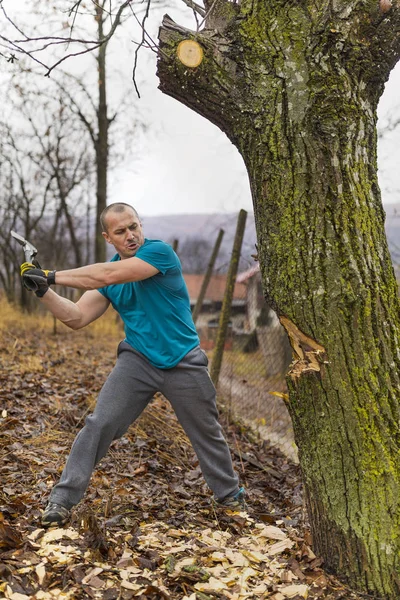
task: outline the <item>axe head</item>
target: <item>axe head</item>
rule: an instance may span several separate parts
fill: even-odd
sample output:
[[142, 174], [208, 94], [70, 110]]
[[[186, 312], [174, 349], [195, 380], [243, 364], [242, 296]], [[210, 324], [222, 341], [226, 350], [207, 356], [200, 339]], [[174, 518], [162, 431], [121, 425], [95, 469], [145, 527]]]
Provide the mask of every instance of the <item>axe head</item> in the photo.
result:
[[36, 247], [31, 244], [31, 243], [21, 236], [15, 232], [11, 230], [11, 235], [23, 248], [23, 250], [25, 254], [25, 258], [26, 262], [28, 262], [32, 263], [32, 262], [38, 251], [37, 251]]

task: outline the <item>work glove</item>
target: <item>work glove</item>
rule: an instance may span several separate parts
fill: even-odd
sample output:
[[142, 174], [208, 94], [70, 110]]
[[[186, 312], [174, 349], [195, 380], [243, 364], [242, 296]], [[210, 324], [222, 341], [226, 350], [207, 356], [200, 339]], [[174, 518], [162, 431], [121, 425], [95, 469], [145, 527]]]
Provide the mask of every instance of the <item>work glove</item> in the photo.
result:
[[26, 262], [21, 265], [20, 269], [23, 285], [27, 290], [35, 292], [36, 296], [40, 298], [48, 291], [50, 285], [55, 284], [55, 270], [51, 271], [37, 268], [31, 263]]

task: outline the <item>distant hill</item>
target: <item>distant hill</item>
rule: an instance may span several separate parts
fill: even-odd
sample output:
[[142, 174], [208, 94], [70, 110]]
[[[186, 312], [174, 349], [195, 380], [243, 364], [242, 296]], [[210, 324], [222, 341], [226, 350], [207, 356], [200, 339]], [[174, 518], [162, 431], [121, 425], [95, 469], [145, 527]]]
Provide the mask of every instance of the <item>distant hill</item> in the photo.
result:
[[[179, 246], [187, 239], [196, 237], [208, 240], [213, 244], [221, 227], [225, 232], [221, 251], [228, 255], [232, 248], [237, 222], [238, 213], [214, 213], [212, 214], [192, 214], [170, 215], [151, 217], [142, 217], [143, 226], [146, 237], [154, 239], [161, 239], [170, 243], [177, 238]], [[393, 263], [400, 266], [400, 204], [389, 204], [384, 207], [386, 214], [385, 228]], [[253, 213], [248, 213], [242, 252], [242, 260], [240, 270], [246, 269], [251, 264], [255, 264], [250, 255], [255, 254], [256, 235], [254, 217]]]
[[[157, 239], [162, 239], [169, 242], [177, 238], [179, 242], [191, 237], [200, 237], [214, 240], [217, 236], [219, 229], [223, 228], [225, 232], [225, 238], [233, 240], [236, 229], [238, 213], [214, 213], [212, 214], [191, 214], [169, 215], [150, 217], [141, 217], [146, 237]], [[248, 213], [246, 223], [245, 237], [246, 243], [255, 244], [256, 239], [254, 217], [253, 213]]]
[[[238, 213], [216, 213], [212, 214], [194, 214], [168, 215], [153, 217], [141, 217], [145, 236], [151, 239], [161, 239], [172, 244], [174, 240], [178, 240], [178, 251], [186, 239], [200, 238], [210, 242], [213, 247], [220, 229], [224, 229], [224, 236], [221, 246], [219, 262], [216, 267], [222, 272], [228, 270], [228, 258], [232, 249], [237, 223]], [[242, 259], [239, 266], [239, 271], [246, 270], [255, 261], [250, 255], [255, 254], [256, 237], [254, 217], [253, 213], [248, 213], [241, 255]]]

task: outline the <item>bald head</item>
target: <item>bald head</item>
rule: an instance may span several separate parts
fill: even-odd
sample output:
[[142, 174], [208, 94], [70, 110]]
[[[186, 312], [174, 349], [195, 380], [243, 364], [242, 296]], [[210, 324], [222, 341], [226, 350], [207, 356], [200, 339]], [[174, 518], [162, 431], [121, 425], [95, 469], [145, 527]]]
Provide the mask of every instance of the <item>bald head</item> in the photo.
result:
[[107, 216], [111, 213], [122, 213], [130, 209], [136, 216], [139, 220], [139, 216], [136, 210], [130, 205], [126, 203], [122, 202], [118, 202], [109, 205], [103, 210], [100, 216], [100, 221], [103, 232], [108, 232], [107, 221]]

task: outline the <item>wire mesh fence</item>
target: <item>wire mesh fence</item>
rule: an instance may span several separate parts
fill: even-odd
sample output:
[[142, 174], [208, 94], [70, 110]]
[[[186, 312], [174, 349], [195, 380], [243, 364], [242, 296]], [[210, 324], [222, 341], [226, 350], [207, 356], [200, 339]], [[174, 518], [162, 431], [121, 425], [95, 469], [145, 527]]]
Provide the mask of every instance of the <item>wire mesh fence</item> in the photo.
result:
[[238, 416], [244, 421], [250, 424], [260, 435], [264, 439], [268, 440], [272, 446], [279, 448], [288, 458], [297, 461], [297, 450], [295, 445], [291, 420], [285, 400], [287, 391], [283, 366], [282, 348], [285, 344], [283, 338], [284, 333], [277, 328], [266, 332], [259, 328], [256, 335], [263, 338], [263, 346], [246, 353], [239, 347], [224, 352], [223, 362], [218, 384], [218, 400], [233, 417]]
[[[283, 452], [288, 458], [297, 461], [297, 450], [295, 445], [291, 420], [286, 404], [287, 392], [285, 375], [292, 358], [290, 346], [286, 334], [275, 313], [265, 302], [262, 291], [260, 271], [257, 264], [237, 276], [227, 336], [225, 340], [222, 364], [217, 387], [219, 403], [233, 418], [238, 417], [243, 421], [250, 424], [261, 436]], [[224, 275], [217, 275], [211, 279], [204, 305], [196, 323], [202, 347], [208, 354], [212, 363], [218, 329], [220, 301], [223, 294]], [[193, 283], [189, 277], [189, 291]]]

